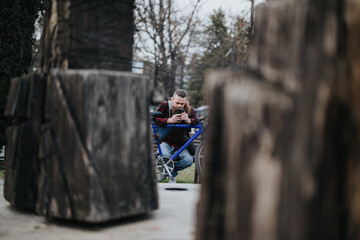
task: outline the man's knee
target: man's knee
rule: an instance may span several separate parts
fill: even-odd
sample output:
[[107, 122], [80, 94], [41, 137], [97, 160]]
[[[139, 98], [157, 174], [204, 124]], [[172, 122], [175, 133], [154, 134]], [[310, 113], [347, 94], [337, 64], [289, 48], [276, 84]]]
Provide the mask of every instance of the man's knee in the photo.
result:
[[162, 149], [162, 154], [165, 156], [170, 158], [172, 154], [171, 151], [172, 151], [172, 147], [166, 143], [164, 142], [163, 141], [160, 145], [161, 151]]
[[193, 161], [193, 157], [191, 155], [187, 155], [183, 158], [184, 164], [185, 165], [187, 166], [185, 167], [190, 167], [192, 165]]

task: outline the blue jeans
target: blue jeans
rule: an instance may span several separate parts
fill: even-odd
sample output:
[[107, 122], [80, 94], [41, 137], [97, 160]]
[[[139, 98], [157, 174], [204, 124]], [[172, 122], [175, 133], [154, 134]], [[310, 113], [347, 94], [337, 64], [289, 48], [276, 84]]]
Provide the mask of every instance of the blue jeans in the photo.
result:
[[[177, 159], [181, 159], [179, 161], [175, 161], [174, 164], [174, 169], [172, 172], [172, 176], [175, 177], [178, 175], [178, 171], [182, 170], [191, 166], [193, 162], [193, 158], [186, 148], [179, 154], [179, 155]], [[164, 142], [163, 141], [160, 145], [163, 155], [170, 158], [174, 153], [175, 152], [173, 147], [168, 144]]]

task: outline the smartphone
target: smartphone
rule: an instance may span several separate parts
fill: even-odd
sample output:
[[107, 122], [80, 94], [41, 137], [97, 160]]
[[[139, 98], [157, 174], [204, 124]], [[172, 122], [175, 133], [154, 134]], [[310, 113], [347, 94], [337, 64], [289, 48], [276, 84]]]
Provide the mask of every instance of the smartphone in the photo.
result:
[[176, 109], [175, 114], [180, 114], [186, 111], [184, 110], [186, 109]]

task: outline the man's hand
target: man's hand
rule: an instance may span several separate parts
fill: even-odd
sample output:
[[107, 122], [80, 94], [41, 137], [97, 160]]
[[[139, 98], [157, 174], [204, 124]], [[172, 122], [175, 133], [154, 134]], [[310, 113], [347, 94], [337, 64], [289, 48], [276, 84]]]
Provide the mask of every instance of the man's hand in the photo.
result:
[[167, 123], [169, 124], [182, 123], [180, 122], [184, 121], [188, 124], [192, 123], [191, 122], [191, 121], [187, 113], [183, 112], [185, 113], [179, 114], [175, 114], [170, 118], [168, 118]]
[[185, 112], [181, 114], [181, 120], [186, 122], [188, 124], [192, 123], [191, 122], [191, 121], [187, 113]]
[[167, 119], [167, 123], [170, 124], [180, 123], [181, 121], [181, 114], [174, 114], [172, 117]]

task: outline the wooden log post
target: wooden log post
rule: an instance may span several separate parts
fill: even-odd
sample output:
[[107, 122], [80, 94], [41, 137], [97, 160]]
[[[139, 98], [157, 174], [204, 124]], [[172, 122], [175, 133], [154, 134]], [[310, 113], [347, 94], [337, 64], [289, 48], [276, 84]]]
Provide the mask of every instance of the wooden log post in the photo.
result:
[[5, 177], [4, 194], [5, 199], [15, 206], [28, 209], [34, 209], [37, 201], [37, 180], [39, 173], [39, 165], [38, 152], [41, 135], [41, 130], [40, 128], [44, 112], [43, 110], [45, 85], [41, 74], [32, 74], [12, 79], [7, 105], [5, 111], [5, 115], [13, 117], [13, 125], [7, 129], [7, 137], [8, 141], [5, 165], [6, 171]]
[[134, 0], [112, 1], [96, 1], [65, 0], [61, 1], [45, 1], [46, 11], [44, 30], [42, 38], [41, 61], [41, 72], [48, 72], [51, 68], [71, 69], [105, 69], [119, 71], [131, 71], [132, 59], [133, 31], [134, 32], [133, 16]]
[[[9, 131], [11, 138], [9, 145], [11, 159], [7, 159], [7, 165], [12, 166], [20, 162], [27, 162], [22, 166], [28, 174], [22, 175], [33, 188], [29, 190], [33, 197], [26, 206], [45, 216], [87, 222], [102, 222], [146, 213], [158, 207], [156, 179], [152, 160], [148, 110], [149, 92], [148, 80], [144, 77], [118, 70], [131, 70], [133, 32], [133, 1], [87, 1], [69, 0], [67, 1], [46, 1], [47, 13], [42, 44], [41, 76], [42, 88], [42, 102], [37, 107], [41, 108], [40, 119], [36, 124], [27, 124], [25, 128], [16, 123]], [[16, 188], [20, 171], [15, 168], [6, 175], [5, 187], [8, 201], [19, 207], [24, 206], [11, 200], [18, 191], [24, 196], [23, 188]], [[24, 108], [26, 101], [15, 101], [22, 96], [17, 89], [24, 86], [24, 93], [31, 91], [25, 80], [20, 86], [15, 78], [12, 85], [8, 105], [11, 110], [15, 102], [17, 108]], [[40, 137], [32, 149], [25, 144], [32, 141], [35, 128]], [[29, 117], [21, 119], [25, 123], [29, 123]], [[29, 156], [37, 156], [33, 162]], [[8, 115], [15, 116], [8, 110]]]
[[41, 169], [39, 184], [39, 199], [36, 211], [42, 215], [75, 220], [93, 222], [98, 222], [146, 213], [157, 208], [157, 197], [155, 175], [152, 158], [152, 149], [148, 127], [150, 117], [148, 112], [149, 98], [147, 81], [143, 77], [134, 74], [100, 70], [69, 70], [65, 71], [53, 71], [47, 83], [46, 112], [48, 123], [43, 129], [44, 133], [40, 149]]
[[357, 1], [330, 0], [326, 1], [272, 1], [257, 9], [254, 44], [250, 57], [250, 74], [227, 72], [210, 74], [207, 79], [207, 88], [209, 103], [212, 107], [210, 112], [206, 146], [206, 172], [203, 178], [198, 211], [196, 240], [227, 239], [318, 239], [360, 239], [360, 233], [360, 176], [360, 113], [358, 88], [360, 83], [359, 64], [359, 49], [360, 5]]

